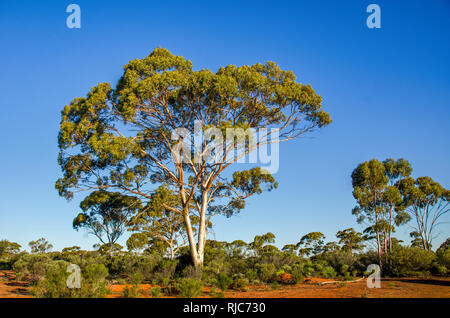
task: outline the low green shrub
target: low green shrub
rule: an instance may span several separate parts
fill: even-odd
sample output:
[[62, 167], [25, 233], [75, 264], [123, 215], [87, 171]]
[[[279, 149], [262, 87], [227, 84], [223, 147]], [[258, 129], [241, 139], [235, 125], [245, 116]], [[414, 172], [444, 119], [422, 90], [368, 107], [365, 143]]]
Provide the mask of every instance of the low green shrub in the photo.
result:
[[388, 265], [386, 268], [385, 275], [394, 276], [424, 276], [430, 275], [437, 255], [432, 251], [425, 250], [421, 248], [396, 245], [393, 249], [389, 259]]
[[233, 289], [237, 289], [241, 290], [246, 288], [249, 284], [249, 280], [243, 277], [236, 277], [233, 282]]
[[179, 295], [183, 298], [195, 298], [201, 295], [203, 291], [203, 285], [201, 281], [196, 279], [190, 278], [184, 278], [179, 280], [176, 286], [179, 291]]
[[258, 275], [260, 280], [264, 282], [272, 282], [275, 277], [276, 272], [276, 268], [274, 264], [270, 263], [271, 264], [258, 264]]
[[156, 286], [150, 289], [150, 294], [152, 298], [160, 298], [162, 293], [162, 289], [160, 287]]
[[275, 281], [271, 283], [271, 287], [274, 291], [275, 290], [280, 288], [280, 284], [277, 282]]
[[298, 264], [294, 264], [292, 267], [291, 271], [291, 275], [293, 280], [296, 284], [301, 283], [304, 281], [303, 267], [302, 266]]
[[221, 290], [225, 292], [233, 282], [233, 279], [226, 274], [222, 273], [221, 273], [217, 276], [216, 280], [216, 284]]
[[54, 264], [51, 258], [48, 254], [24, 254], [13, 264], [12, 269], [22, 277], [29, 277], [32, 285], [37, 284], [46, 274]]
[[67, 271], [67, 263], [63, 261], [55, 261], [52, 267], [49, 267], [46, 276], [39, 281], [33, 289], [33, 293], [36, 297], [43, 298], [101, 298], [105, 297], [109, 290], [108, 289], [106, 279], [108, 271], [103, 264], [91, 264], [82, 272], [81, 281], [81, 288], [69, 288], [67, 282], [68, 277], [71, 273]]
[[138, 285], [132, 284], [134, 285], [126, 285], [123, 290], [122, 292], [122, 296], [125, 298], [138, 298], [142, 297], [143, 290], [141, 289], [139, 285]]

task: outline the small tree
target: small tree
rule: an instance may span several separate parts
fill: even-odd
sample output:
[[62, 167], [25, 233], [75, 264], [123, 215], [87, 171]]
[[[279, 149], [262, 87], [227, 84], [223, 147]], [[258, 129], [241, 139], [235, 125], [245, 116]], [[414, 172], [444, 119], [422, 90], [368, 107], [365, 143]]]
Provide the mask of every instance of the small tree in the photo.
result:
[[386, 262], [388, 258], [388, 254], [392, 249], [392, 234], [395, 225], [405, 224], [409, 219], [408, 215], [404, 212], [405, 208], [399, 188], [400, 181], [409, 176], [412, 170], [408, 161], [404, 159], [388, 159], [382, 162], [374, 159], [362, 163], [357, 166], [352, 173], [353, 196], [357, 201], [358, 205], [351, 211], [357, 217], [358, 223], [367, 222], [369, 226], [365, 232], [374, 234], [376, 239], [380, 265], [382, 265], [382, 255], [385, 255]]
[[253, 251], [255, 257], [256, 256], [260, 256], [263, 250], [264, 245], [270, 243], [274, 243], [275, 241], [275, 236], [273, 233], [269, 232], [263, 235], [259, 235], [255, 236], [253, 242], [252, 242], [248, 245], [251, 250]]
[[323, 252], [324, 242], [325, 236], [323, 233], [319, 232], [310, 232], [302, 237], [296, 246], [299, 251], [299, 255], [304, 256], [317, 255]]
[[7, 255], [14, 254], [16, 254], [20, 252], [21, 245], [17, 243], [8, 241], [9, 240], [0, 240], [0, 257]]
[[40, 238], [35, 241], [32, 241], [28, 243], [31, 249], [31, 253], [36, 254], [42, 254], [50, 252], [53, 247], [53, 245], [48, 242], [45, 238]]
[[150, 239], [148, 235], [145, 233], [133, 233], [128, 239], [126, 242], [127, 248], [129, 252], [134, 253], [141, 253], [148, 247], [150, 243]]
[[416, 223], [412, 236], [416, 238], [420, 236], [422, 247], [427, 250], [430, 250], [433, 239], [435, 235], [434, 230], [440, 225], [444, 223], [442, 219], [450, 210], [450, 191], [446, 189], [429, 177], [420, 177], [415, 180], [412, 178], [405, 178], [398, 183], [403, 197], [404, 205], [408, 207], [407, 210], [414, 219]]
[[99, 248], [98, 249], [99, 254], [104, 255], [112, 256], [117, 255], [121, 252], [123, 248], [124, 247], [117, 243], [106, 243], [101, 245], [99, 244], [95, 246]]
[[73, 221], [73, 228], [77, 230], [81, 228], [87, 229], [89, 233], [94, 235], [104, 244], [112, 248], [116, 242], [124, 232], [132, 214], [137, 213], [142, 207], [140, 200], [134, 197], [123, 195], [119, 193], [112, 193], [105, 191], [94, 191], [81, 202], [80, 207], [83, 212], [79, 214]]
[[169, 189], [167, 185], [162, 185], [153, 193], [147, 205], [132, 220], [132, 230], [141, 232], [149, 238], [160, 240], [166, 244], [169, 249], [170, 259], [173, 260], [178, 250], [187, 244], [187, 238], [184, 226], [184, 219], [182, 214], [177, 212], [180, 208], [181, 204], [178, 195]]
[[368, 236], [356, 231], [352, 228], [351, 228], [343, 230], [337, 232], [336, 236], [339, 240], [339, 244], [341, 244], [342, 249], [346, 251], [350, 251], [351, 255], [355, 251], [360, 251], [366, 246], [363, 244], [368, 238]]

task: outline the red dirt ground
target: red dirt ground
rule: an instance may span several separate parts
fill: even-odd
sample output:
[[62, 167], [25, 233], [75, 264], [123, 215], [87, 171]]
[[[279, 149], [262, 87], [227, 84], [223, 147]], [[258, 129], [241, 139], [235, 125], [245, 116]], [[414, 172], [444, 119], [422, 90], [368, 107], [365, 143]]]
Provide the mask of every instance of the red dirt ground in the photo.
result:
[[[312, 278], [308, 283], [293, 285], [281, 285], [280, 288], [274, 290], [269, 286], [265, 285], [248, 287], [246, 291], [240, 291], [230, 290], [225, 293], [225, 298], [362, 298], [450, 298], [450, 278], [430, 277], [425, 278], [399, 278], [383, 279], [381, 283], [381, 288], [367, 288], [365, 280], [354, 282], [320, 285], [321, 282], [329, 281], [328, 279]], [[16, 281], [14, 272], [10, 271], [0, 271], [0, 298], [23, 298], [30, 297], [29, 292], [30, 288], [27, 282]], [[125, 285], [110, 285], [111, 293], [107, 298], [117, 298], [122, 297], [122, 291]], [[149, 290], [152, 286], [148, 284], [144, 284], [140, 286], [143, 291], [143, 297], [149, 297]], [[209, 297], [210, 288], [205, 288], [202, 297]]]
[[[328, 281], [328, 279], [312, 278], [310, 282], [304, 284], [290, 285], [283, 285], [278, 289], [274, 290], [269, 286], [264, 285], [260, 286], [251, 286], [245, 291], [240, 291], [230, 290], [225, 293], [225, 298], [359, 298], [363, 297], [372, 298], [450, 298], [450, 278], [430, 277], [432, 278], [409, 278], [383, 279], [381, 283], [381, 288], [367, 288], [365, 280], [350, 283], [319, 285], [318, 283]], [[112, 292], [108, 297], [114, 298], [121, 297], [121, 293], [125, 285], [111, 285]], [[152, 285], [145, 284], [141, 286], [143, 291], [144, 297], [149, 297], [148, 292]], [[210, 288], [205, 288], [202, 297], [209, 297]]]
[[0, 298], [30, 298], [29, 291], [29, 284], [26, 282], [20, 282], [15, 279], [15, 275], [13, 271], [4, 270], [0, 270]]

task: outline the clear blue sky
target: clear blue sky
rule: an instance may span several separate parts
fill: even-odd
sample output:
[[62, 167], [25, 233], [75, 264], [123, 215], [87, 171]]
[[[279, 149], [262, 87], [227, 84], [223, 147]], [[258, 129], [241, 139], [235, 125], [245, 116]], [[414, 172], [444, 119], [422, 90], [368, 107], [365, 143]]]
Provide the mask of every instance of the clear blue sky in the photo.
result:
[[[91, 87], [100, 82], [116, 83], [124, 65], [131, 59], [144, 57], [159, 45], [193, 61], [195, 69], [208, 68], [215, 71], [221, 65], [276, 61], [282, 68], [293, 70], [301, 83], [310, 83], [323, 98], [323, 105], [335, 122], [310, 138], [281, 145], [280, 152], [279, 189], [250, 200], [247, 207], [240, 215], [230, 218], [217, 217], [214, 232], [216, 240], [252, 239], [255, 235], [271, 231], [277, 236], [277, 246], [297, 242], [306, 232], [321, 231], [331, 240], [338, 230], [350, 227], [362, 230], [350, 213], [354, 204], [350, 175], [358, 163], [366, 160], [404, 157], [412, 163], [414, 177], [429, 175], [446, 187], [450, 187], [450, 146], [449, 135], [450, 99], [450, 2], [444, 0], [422, 1], [272, 1], [79, 1], [2, 1], [0, 5], [0, 103], [1, 107], [0, 126], [0, 237], [23, 244], [44, 236], [58, 249], [76, 244], [88, 250], [97, 240], [71, 228], [72, 220], [78, 210], [78, 200], [68, 202], [58, 196], [53, 184], [61, 175], [57, 160], [57, 136], [61, 109], [75, 97], [85, 95]], [[82, 28], [78, 30], [66, 28], [66, 6], [71, 3], [79, 4], [82, 11]], [[367, 29], [365, 22], [367, 17], [366, 8], [372, 2], [381, 6], [381, 29]], [[449, 224], [441, 227], [435, 247], [450, 235]], [[401, 227], [395, 235], [409, 242], [409, 228]]]

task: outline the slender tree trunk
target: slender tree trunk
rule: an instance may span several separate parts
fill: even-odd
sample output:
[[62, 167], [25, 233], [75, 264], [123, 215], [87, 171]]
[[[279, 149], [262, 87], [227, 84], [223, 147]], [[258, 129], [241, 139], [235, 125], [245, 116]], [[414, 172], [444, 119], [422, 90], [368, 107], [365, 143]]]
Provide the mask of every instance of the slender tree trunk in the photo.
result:
[[170, 259], [173, 260], [174, 260], [175, 257], [174, 252], [173, 244], [170, 244]]
[[192, 261], [194, 266], [197, 267], [199, 264], [198, 259], [198, 255], [197, 251], [196, 244], [192, 228], [190, 217], [188, 212], [188, 208], [186, 206], [184, 213], [184, 219], [186, 227], [187, 234], [189, 242], [190, 249]]
[[382, 250], [380, 234], [377, 230], [377, 239], [378, 251], [378, 255], [380, 267], [382, 267]]
[[200, 216], [200, 220], [198, 238], [198, 254], [199, 264], [197, 265], [202, 265], [203, 263], [205, 246], [206, 242], [207, 229], [206, 228], [206, 216], [208, 201], [207, 202], [208, 194], [208, 190], [204, 189], [202, 193], [202, 198]]
[[393, 206], [390, 207], [390, 211], [389, 228], [389, 253], [393, 252], [392, 251], [392, 227], [393, 211]]
[[[378, 256], [380, 268], [382, 268], [382, 245], [380, 236], [380, 232], [378, 228], [377, 228], [376, 227], [377, 238]], [[378, 225], [379, 221], [377, 212], [375, 212], [375, 225], [378, 227]]]

